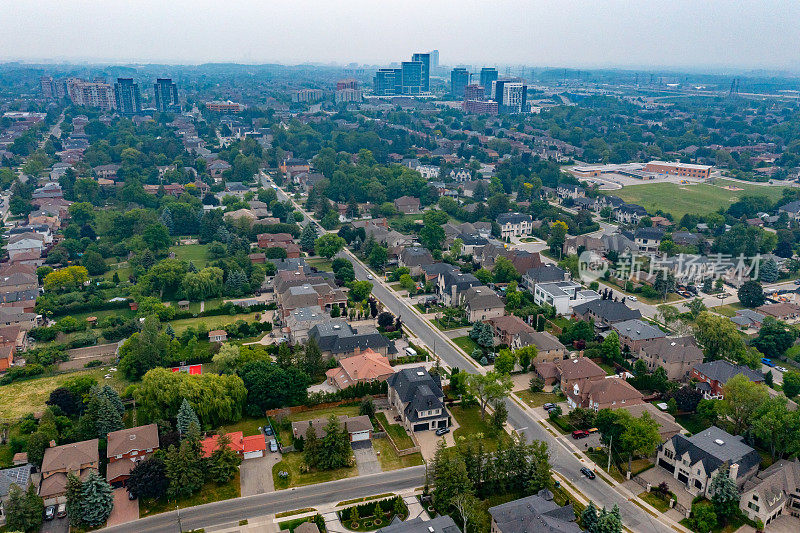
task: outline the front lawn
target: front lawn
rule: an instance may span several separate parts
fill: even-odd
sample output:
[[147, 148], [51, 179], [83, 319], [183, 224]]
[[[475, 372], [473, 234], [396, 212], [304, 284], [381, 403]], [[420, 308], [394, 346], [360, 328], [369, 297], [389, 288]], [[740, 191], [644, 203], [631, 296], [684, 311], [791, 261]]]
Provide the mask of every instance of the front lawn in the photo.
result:
[[413, 439], [408, 434], [405, 428], [399, 424], [389, 423], [389, 422], [384, 412], [378, 412], [376, 417], [385, 430], [389, 435], [397, 447], [402, 450], [414, 447]]
[[543, 405], [546, 403], [555, 403], [559, 401], [559, 399], [557, 395], [551, 392], [540, 392], [534, 393], [527, 389], [516, 391], [513, 393], [516, 395], [531, 407], [538, 407]]
[[[354, 466], [329, 470], [306, 470], [302, 452], [291, 452], [283, 455], [283, 459], [272, 467], [273, 477], [275, 488], [279, 490], [288, 488], [321, 483], [350, 477], [354, 477], [358, 475], [358, 469]], [[278, 474], [282, 471], [288, 472], [288, 477], [282, 477]]]
[[495, 435], [489, 425], [490, 415], [487, 411], [485, 420], [481, 418], [481, 412], [479, 406], [473, 406], [465, 408], [460, 406], [451, 406], [450, 412], [460, 426], [454, 432], [454, 438], [473, 436], [480, 433], [484, 436], [484, 443], [488, 451], [494, 450], [497, 446], [498, 439], [502, 439], [507, 443], [511, 442], [510, 436], [504, 431], [500, 432]]
[[372, 439], [373, 446], [377, 453], [380, 464], [383, 471], [387, 471], [422, 465], [423, 459], [421, 453], [417, 452], [407, 455], [399, 456], [389, 440], [385, 438]]
[[656, 492], [644, 492], [638, 495], [643, 500], [648, 503], [661, 512], [664, 513], [670, 508], [669, 503], [673, 496], [671, 492], [666, 498], [660, 493]]
[[317, 515], [283, 521], [278, 523], [278, 526], [281, 531], [290, 531], [290, 533], [294, 533], [295, 528], [306, 522], [312, 522], [316, 524], [321, 533], [327, 531], [325, 526], [324, 519], [322, 519], [321, 515], [317, 514]]
[[286, 418], [293, 422], [298, 421], [304, 421], [319, 418], [328, 419], [331, 415], [340, 416], [357, 416], [359, 412], [359, 405], [353, 405], [351, 406], [344, 405], [338, 406], [320, 409], [316, 409], [290, 414]]
[[733, 317], [736, 315], [736, 311], [746, 308], [741, 304], [737, 302], [737, 303], [728, 304], [712, 307], [710, 310], [727, 317]]
[[468, 336], [461, 336], [453, 339], [452, 338], [453, 342], [467, 354], [469, 355], [476, 349], [480, 349], [476, 342]]
[[695, 413], [690, 414], [680, 414], [675, 416], [675, 420], [683, 427], [693, 435], [698, 433], [711, 426]]
[[[343, 509], [337, 513], [343, 526], [352, 531], [372, 531], [389, 525], [396, 516], [401, 520], [405, 520], [408, 516], [409, 512], [407, 507], [399, 495], [390, 499], [370, 502], [350, 507]], [[395, 512], [395, 506], [399, 498], [401, 510], [399, 514]]]
[[[188, 498], [178, 500], [177, 504], [179, 508], [185, 508], [228, 499], [237, 498], [241, 496], [239, 471], [237, 471], [233, 479], [227, 483], [221, 485], [214, 482], [206, 482], [199, 491]], [[139, 514], [140, 518], [152, 515], [175, 510], [176, 500], [169, 500], [166, 498], [155, 500], [141, 499], [139, 503]]]

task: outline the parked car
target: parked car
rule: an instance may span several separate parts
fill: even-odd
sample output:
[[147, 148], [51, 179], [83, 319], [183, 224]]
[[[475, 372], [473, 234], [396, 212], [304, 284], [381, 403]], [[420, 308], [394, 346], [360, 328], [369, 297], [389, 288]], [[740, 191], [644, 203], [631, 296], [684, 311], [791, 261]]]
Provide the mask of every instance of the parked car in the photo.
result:
[[271, 426], [269, 425], [264, 427], [264, 431], [265, 435], [270, 436], [274, 435], [273, 434], [273, 430]]
[[278, 448], [277, 443], [275, 439], [271, 439], [269, 442], [270, 450], [272, 452], [277, 452], [278, 450]]
[[595, 479], [595, 473], [587, 467], [583, 467], [580, 471], [583, 475], [589, 479]]
[[595, 433], [599, 431], [599, 429], [595, 427], [594, 427], [587, 430], [588, 433], [591, 434]]
[[777, 366], [775, 367], [778, 371], [783, 372], [787, 372], [787, 369], [785, 367], [781, 366]]
[[450, 428], [446, 427], [441, 427], [443, 428], [438, 428], [435, 432], [436, 436], [442, 436], [450, 432]]
[[60, 503], [57, 508], [56, 515], [57, 518], [61, 519], [66, 517], [67, 516], [66, 505], [65, 503]]
[[627, 298], [631, 301], [635, 301], [634, 302], [638, 301], [638, 299], [637, 297], [633, 295], [629, 295]]
[[548, 411], [555, 408], [556, 406], [555, 404], [551, 403], [548, 402], [543, 405], [543, 408]]
[[54, 519], [55, 517], [56, 510], [55, 506], [51, 505], [45, 508], [44, 512], [44, 516], [45, 520], [49, 521]]
[[373, 280], [373, 276], [370, 274], [368, 274], [367, 277], [368, 280]]
[[767, 358], [762, 358], [761, 361], [763, 364], [769, 367], [775, 367], [775, 363], [772, 362], [771, 359]]
[[576, 430], [572, 432], [572, 435], [573, 439], [580, 439], [585, 438], [589, 436], [589, 432], [584, 430]]

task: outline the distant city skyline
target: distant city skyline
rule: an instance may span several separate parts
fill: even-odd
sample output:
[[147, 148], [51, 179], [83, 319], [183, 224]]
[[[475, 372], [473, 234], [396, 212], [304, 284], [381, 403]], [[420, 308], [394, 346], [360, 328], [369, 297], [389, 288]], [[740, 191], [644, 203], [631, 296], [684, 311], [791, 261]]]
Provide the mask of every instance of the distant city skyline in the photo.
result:
[[586, 68], [762, 69], [800, 72], [800, 35], [793, 21], [800, 20], [800, 2], [788, 0], [712, 0], [701, 3], [691, 0], [625, 2], [621, 0], [593, 2], [528, 0], [500, 0], [489, 7], [484, 3], [459, 1], [422, 2], [415, 0], [394, 4], [360, 0], [338, 3], [304, 0], [289, 3], [235, 2], [222, 5], [206, 0], [116, 2], [43, 0], [35, 3], [5, 0], [5, 15], [0, 22], [0, 61], [55, 62], [200, 64], [213, 62], [301, 64], [305, 63], [377, 66], [387, 66], [414, 51], [439, 49], [441, 65], [514, 65]]

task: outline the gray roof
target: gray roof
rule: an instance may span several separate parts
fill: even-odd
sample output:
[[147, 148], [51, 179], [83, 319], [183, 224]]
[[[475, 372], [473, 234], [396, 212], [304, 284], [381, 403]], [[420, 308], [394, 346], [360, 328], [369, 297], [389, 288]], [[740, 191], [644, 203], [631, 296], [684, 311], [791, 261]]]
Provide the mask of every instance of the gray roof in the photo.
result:
[[555, 351], [559, 350], [566, 351], [566, 347], [554, 336], [548, 332], [542, 332], [535, 331], [531, 332], [524, 332], [520, 334], [520, 339], [527, 345], [534, 345], [539, 351]]
[[417, 246], [406, 247], [401, 251], [400, 256], [403, 263], [408, 266], [420, 266], [433, 263], [433, 259], [430, 252], [426, 248]]
[[493, 290], [486, 286], [481, 285], [469, 288], [465, 293], [464, 298], [465, 305], [469, 306], [470, 309], [481, 309], [504, 308], [505, 304]]
[[438, 377], [430, 374], [424, 367], [414, 367], [412, 368], [405, 368], [389, 377], [388, 382], [389, 387], [393, 388], [402, 402], [406, 403], [414, 401], [418, 397], [422, 397], [428, 395], [432, 395], [436, 398], [441, 399], [444, 397], [441, 387], [441, 383]]
[[26, 490], [30, 480], [30, 475], [33, 465], [28, 464], [2, 470], [0, 470], [0, 498], [4, 498], [8, 495], [11, 485], [14, 484], [18, 485], [21, 489]]
[[311, 273], [311, 270], [303, 258], [287, 258], [285, 259], [271, 259], [270, 262], [274, 264], [276, 268], [276, 271], [288, 270], [289, 271], [303, 271], [306, 273]]
[[352, 328], [344, 319], [340, 319], [314, 325], [309, 332], [309, 336], [314, 338], [317, 342], [321, 351], [336, 354], [345, 354], [353, 352], [357, 349], [364, 350], [368, 348], [376, 350], [389, 347], [389, 340], [374, 329], [370, 331], [360, 331]]
[[437, 276], [445, 272], [452, 272], [458, 269], [454, 266], [447, 263], [439, 262], [421, 266], [422, 270], [429, 276]]
[[633, 319], [616, 323], [612, 326], [622, 336], [624, 336], [633, 340], [640, 340], [660, 338], [666, 336], [662, 330], [638, 319]]
[[450, 516], [446, 515], [442, 516], [438, 516], [430, 520], [425, 521], [420, 517], [404, 521], [400, 521], [396, 516], [392, 524], [378, 530], [377, 533], [462, 533], [458, 527]]
[[501, 533], [528, 533], [536, 531], [546, 531], [556, 533], [581, 533], [581, 529], [575, 521], [576, 517], [571, 504], [561, 507], [553, 501], [553, 494], [544, 488], [539, 493], [487, 509]]
[[550, 264], [543, 264], [540, 266], [531, 268], [525, 272], [525, 276], [531, 279], [533, 283], [537, 283], [562, 281], [566, 278], [566, 271], [557, 266]]
[[679, 434], [675, 435], [671, 440], [675, 449], [677, 458], [688, 452], [692, 464], [702, 462], [707, 473], [711, 473], [725, 463], [731, 464], [738, 463], [740, 472], [744, 473], [760, 463], [761, 459], [757, 451], [743, 442], [743, 436], [734, 436], [715, 426], [713, 426], [690, 437]]
[[475, 286], [481, 285], [481, 283], [473, 274], [467, 273], [463, 273], [459, 270], [452, 271], [442, 272], [444, 285], [445, 288], [456, 287], [459, 292]]
[[609, 323], [613, 323], [642, 318], [639, 310], [629, 308], [624, 302], [605, 299], [597, 299], [592, 301], [574, 306], [573, 311], [577, 314], [583, 315], [590, 311], [597, 316]]
[[657, 339], [643, 346], [643, 351], [652, 357], [664, 360], [669, 363], [674, 362], [695, 362], [703, 360], [703, 353], [697, 345], [695, 339], [689, 335], [684, 337], [666, 338]]
[[505, 213], [497, 216], [497, 224], [503, 225], [508, 223], [515, 224], [520, 223], [526, 221], [532, 221], [531, 215], [518, 213]]
[[616, 208], [621, 211], [626, 212], [638, 214], [644, 216], [648, 214], [645, 208], [636, 204], [623, 203]]
[[737, 375], [742, 374], [750, 380], [756, 382], [763, 382], [764, 378], [761, 373], [742, 365], [735, 365], [725, 360], [717, 360], [698, 364], [694, 366], [694, 369], [711, 379], [724, 385], [729, 380]]
[[648, 239], [659, 240], [663, 239], [664, 235], [664, 231], [658, 228], [652, 227], [638, 228], [634, 236], [638, 239]]
[[620, 233], [615, 233], [610, 235], [606, 234], [601, 237], [601, 239], [607, 250], [611, 251], [622, 252], [626, 250], [630, 250], [634, 251], [638, 250], [638, 245], [632, 240]]
[[792, 213], [800, 212], [800, 200], [795, 200], [784, 205], [779, 208], [779, 211], [784, 211]]

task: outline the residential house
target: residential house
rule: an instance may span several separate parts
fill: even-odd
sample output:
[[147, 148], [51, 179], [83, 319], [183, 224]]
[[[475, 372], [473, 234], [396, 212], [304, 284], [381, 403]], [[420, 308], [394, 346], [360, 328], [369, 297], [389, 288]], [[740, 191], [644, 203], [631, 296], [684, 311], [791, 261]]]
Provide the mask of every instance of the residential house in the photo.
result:
[[554, 502], [552, 493], [547, 489], [542, 489], [536, 494], [489, 508], [488, 511], [491, 517], [491, 533], [527, 533], [535, 531], [546, 531], [550, 533], [582, 533], [582, 529], [576, 522], [576, 517], [572, 504], [561, 506]]
[[519, 337], [523, 334], [531, 334], [536, 330], [515, 315], [504, 315], [484, 321], [492, 327], [494, 339], [496, 344], [508, 346], [512, 348], [518, 348], [522, 347], [522, 343]]
[[398, 266], [410, 268], [409, 269], [412, 276], [419, 276], [422, 272], [422, 267], [433, 263], [434, 262], [430, 252], [426, 248], [418, 246], [414, 246], [410, 247], [405, 247], [401, 252], [398, 258]]
[[11, 262], [18, 256], [22, 254], [31, 253], [41, 254], [45, 246], [44, 241], [44, 237], [36, 233], [29, 233], [19, 234], [10, 238], [6, 247]]
[[0, 470], [0, 522], [4, 521], [6, 513], [4, 504], [8, 497], [11, 485], [16, 485], [24, 491], [27, 490], [32, 481], [31, 474], [36, 468], [32, 465], [27, 463], [27, 459], [24, 464], [16, 465], [10, 468]]
[[444, 397], [439, 376], [431, 375], [424, 367], [404, 368], [404, 369], [393, 374], [388, 380], [388, 399], [390, 404], [398, 413], [404, 426], [410, 431], [424, 431], [450, 427], [450, 416], [444, 404]]
[[532, 218], [530, 214], [512, 213], [499, 214], [496, 220], [501, 229], [501, 236], [504, 240], [509, 238], [526, 236], [530, 235], [533, 229]]
[[569, 199], [576, 200], [574, 199], [585, 197], [585, 189], [579, 185], [569, 184], [559, 184], [556, 190], [557, 196], [562, 199]]
[[573, 205], [571, 206], [575, 209], [587, 211], [593, 210], [595, 206], [595, 202], [592, 198], [580, 197], [573, 200]]
[[[449, 515], [439, 515], [429, 520], [424, 520], [422, 516], [401, 521], [399, 517], [395, 517], [390, 525], [377, 530], [376, 533], [461, 533], [460, 529]], [[294, 533], [306, 533], [297, 531]]]
[[408, 196], [403, 196], [394, 200], [394, 206], [400, 213], [405, 214], [416, 214], [420, 213], [420, 202], [419, 198]]
[[696, 381], [696, 388], [701, 391], [706, 399], [721, 399], [724, 397], [723, 390], [724, 385], [733, 377], [741, 374], [748, 378], [751, 382], [764, 383], [764, 376], [759, 372], [743, 365], [737, 365], [721, 359], [698, 364], [693, 367], [689, 375], [690, 379]]
[[142, 461], [151, 456], [159, 447], [159, 441], [158, 428], [156, 424], [142, 426], [110, 432], [107, 437], [107, 444], [106, 455], [108, 459], [107, 472], [106, 476], [109, 483], [113, 484], [124, 483], [137, 462]]
[[623, 203], [616, 208], [613, 212], [614, 217], [617, 222], [625, 224], [637, 224], [643, 217], [648, 216], [647, 211], [640, 205]]
[[665, 370], [670, 381], [682, 381], [686, 379], [694, 367], [703, 362], [703, 353], [692, 336], [660, 338], [643, 345], [637, 357], [646, 363], [650, 372], [660, 367]]
[[621, 198], [611, 195], [600, 195], [595, 198], [595, 210], [599, 212], [604, 208], [608, 207], [612, 210], [620, 206], [625, 203]]
[[800, 200], [796, 200], [786, 204], [778, 208], [778, 213], [787, 213], [790, 220], [800, 221]]
[[212, 178], [218, 179], [222, 177], [224, 172], [231, 169], [231, 165], [225, 161], [217, 159], [217, 160], [212, 161], [208, 164], [207, 169]]
[[456, 307], [462, 305], [465, 292], [472, 287], [478, 286], [483, 284], [472, 274], [468, 273], [463, 273], [459, 270], [455, 270], [442, 271], [438, 278], [436, 286], [436, 292], [441, 302], [446, 306]]
[[782, 321], [792, 323], [797, 321], [800, 316], [800, 307], [796, 304], [785, 302], [777, 302], [779, 303], [766, 304], [756, 308], [756, 311], [764, 315], [772, 317]]
[[638, 252], [639, 248], [635, 241], [622, 233], [617, 232], [610, 234], [604, 234], [601, 238], [603, 245], [604, 253], [615, 252], [619, 255], [626, 254], [633, 254]]
[[[263, 457], [266, 447], [266, 441], [264, 435], [260, 434], [245, 437], [241, 431], [226, 434], [229, 441], [228, 447], [239, 455], [245, 459], [258, 458]], [[200, 442], [202, 450], [202, 456], [206, 458], [211, 457], [213, 451], [219, 447], [219, 435], [213, 435], [204, 439]]]
[[672, 240], [676, 245], [685, 246], [697, 246], [701, 244], [702, 240], [701, 236], [697, 234], [687, 231], [676, 231], [672, 233]]
[[734, 436], [715, 426], [713, 426], [689, 437], [679, 433], [658, 447], [656, 464], [668, 472], [681, 483], [685, 485], [687, 491], [696, 496], [703, 496], [710, 499], [712, 495], [710, 489], [712, 480], [721, 468], [728, 468], [730, 476], [740, 488], [757, 473], [761, 459], [759, 453], [745, 443], [742, 436]]
[[280, 164], [279, 168], [282, 173], [291, 175], [296, 173], [305, 172], [310, 172], [310, 166], [307, 160], [298, 158], [288, 158]]
[[763, 322], [766, 317], [765, 315], [751, 309], [742, 309], [736, 311], [736, 315], [729, 319], [742, 330], [756, 330], [760, 329]]
[[615, 323], [642, 318], [641, 312], [637, 309], [632, 309], [628, 307], [624, 301], [613, 300], [605, 298], [601, 298], [577, 305], [573, 306], [573, 314], [578, 318], [585, 321], [594, 321], [595, 327], [603, 329], [610, 327]]
[[800, 459], [795, 458], [791, 460], [780, 459], [745, 482], [741, 492], [740, 503], [740, 509], [750, 520], [758, 521], [767, 526], [785, 511], [795, 517], [800, 516]]
[[453, 169], [449, 172], [448, 176], [454, 181], [461, 183], [467, 181], [471, 179], [472, 175], [470, 171], [464, 168], [458, 169]]
[[577, 254], [582, 250], [604, 254], [606, 250], [602, 239], [588, 235], [580, 235], [576, 236], [568, 236], [565, 241], [562, 249], [564, 256]]
[[569, 273], [563, 269], [555, 265], [543, 263], [539, 266], [527, 269], [522, 276], [522, 285], [527, 291], [534, 292], [536, 284], [564, 281], [569, 278]]
[[531, 346], [532, 345], [536, 347], [537, 351], [536, 355], [532, 363], [547, 362], [555, 362], [563, 360], [568, 352], [568, 350], [555, 336], [548, 332], [544, 331], [540, 332], [536, 331], [526, 331], [519, 334], [518, 337], [513, 344], [519, 347]]
[[215, 342], [218, 343], [227, 342], [227, 333], [223, 330], [210, 330], [208, 336], [209, 334], [209, 341], [213, 343]]
[[480, 286], [471, 287], [465, 291], [463, 299], [465, 309], [470, 322], [481, 321], [491, 318], [503, 316], [505, 313], [505, 305], [496, 292], [487, 286], [482, 285]]
[[308, 338], [308, 334], [311, 328], [316, 325], [327, 322], [331, 320], [330, 314], [323, 311], [319, 305], [313, 305], [308, 307], [303, 307], [292, 310], [285, 319], [285, 326], [282, 330], [289, 335], [288, 340], [294, 344], [304, 344]]
[[664, 237], [664, 231], [658, 228], [651, 227], [647, 228], [640, 228], [635, 231], [635, 242], [641, 252], [652, 253], [657, 252], [660, 245]]
[[564, 389], [568, 405], [573, 408], [580, 407], [596, 411], [607, 408], [614, 409], [627, 405], [643, 403], [643, 395], [625, 380], [616, 376], [608, 376], [604, 379], [596, 379], [574, 382], [571, 387]]
[[596, 292], [592, 290], [584, 290], [580, 284], [573, 281], [559, 281], [548, 283], [539, 283], [534, 286], [534, 302], [538, 305], [549, 305], [555, 308], [556, 313], [562, 315], [571, 315], [573, 307], [592, 300], [600, 299], [600, 295]]
[[[350, 443], [370, 441], [372, 438], [373, 426], [368, 415], [362, 415], [350, 417], [346, 416], [338, 416], [338, 423], [345, 428], [348, 434]], [[324, 438], [327, 434], [325, 430], [330, 421], [329, 418], [318, 418], [310, 420], [292, 422], [292, 434], [294, 439], [304, 439], [308, 432], [309, 428], [313, 428], [315, 434], [318, 439]]]
[[376, 352], [371, 349], [367, 349], [360, 353], [340, 360], [336, 368], [329, 369], [326, 373], [328, 383], [340, 390], [358, 383], [370, 383], [376, 381], [386, 381], [394, 372], [387, 357]]
[[85, 481], [91, 471], [97, 472], [99, 468], [99, 439], [92, 439], [59, 446], [52, 442], [50, 448], [45, 449], [41, 469], [41, 483], [39, 491], [39, 495], [45, 500], [45, 504], [51, 504], [58, 497], [66, 495], [67, 481], [67, 475], [71, 473]]
[[650, 416], [659, 426], [658, 430], [661, 438], [661, 442], [665, 442], [677, 434], [685, 431], [683, 427], [675, 421], [675, 418], [667, 412], [661, 410], [652, 403], [645, 402], [641, 403], [629, 404], [619, 407], [620, 409], [624, 409], [630, 413], [633, 418], [640, 418], [646, 411]]
[[666, 337], [666, 335], [662, 330], [639, 319], [633, 319], [615, 323], [611, 327], [617, 332], [621, 344], [632, 352], [636, 352], [640, 351], [643, 345], [653, 340]]
[[368, 349], [385, 356], [389, 355], [390, 347], [389, 341], [374, 328], [365, 326], [357, 329], [352, 327], [345, 319], [332, 319], [331, 321], [317, 324], [309, 330], [308, 336], [316, 341], [324, 358], [333, 358], [338, 361], [359, 354]]

